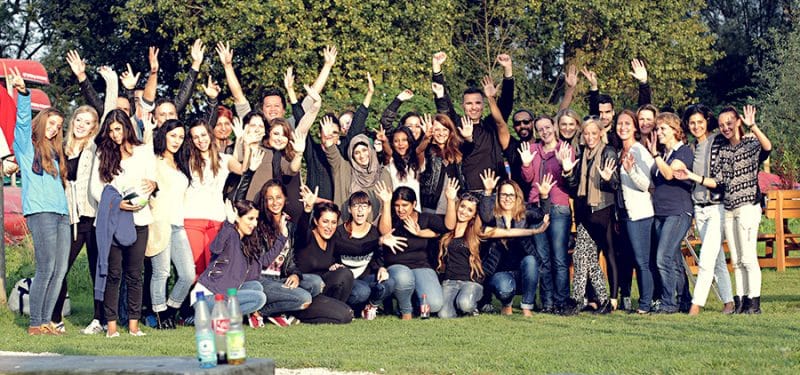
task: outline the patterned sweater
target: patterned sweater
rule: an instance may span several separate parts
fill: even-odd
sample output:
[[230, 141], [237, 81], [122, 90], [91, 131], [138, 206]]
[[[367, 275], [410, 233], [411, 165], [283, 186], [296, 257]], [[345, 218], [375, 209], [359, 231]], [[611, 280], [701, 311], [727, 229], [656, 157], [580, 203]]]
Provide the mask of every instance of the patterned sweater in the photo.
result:
[[722, 147], [721, 154], [723, 169], [723, 177], [725, 184], [724, 205], [726, 210], [732, 210], [745, 205], [759, 203], [761, 198], [761, 192], [758, 186], [758, 175], [759, 165], [769, 156], [770, 151], [763, 150], [759, 141], [754, 137], [745, 137], [736, 145], [728, 144]]

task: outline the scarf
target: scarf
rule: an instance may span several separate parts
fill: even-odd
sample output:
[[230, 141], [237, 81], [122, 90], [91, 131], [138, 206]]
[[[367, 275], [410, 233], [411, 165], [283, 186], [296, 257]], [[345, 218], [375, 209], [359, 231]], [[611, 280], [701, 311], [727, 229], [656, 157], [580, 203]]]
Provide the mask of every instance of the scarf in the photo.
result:
[[[578, 196], [586, 196], [588, 205], [594, 207], [600, 204], [601, 198], [601, 192], [599, 189], [599, 181], [600, 177], [598, 169], [595, 167], [594, 162], [598, 154], [602, 155], [601, 151], [605, 148], [606, 143], [601, 141], [594, 149], [584, 151], [581, 161], [581, 173], [588, 173], [588, 176], [585, 178], [581, 175], [578, 191]], [[598, 162], [602, 163], [602, 159]]]
[[[348, 146], [348, 154], [350, 157], [351, 170], [350, 193], [361, 191], [366, 191], [380, 181], [382, 172], [382, 165], [378, 162], [377, 155], [374, 148], [370, 147], [371, 142], [367, 136], [363, 134], [359, 134], [354, 137]], [[359, 165], [354, 159], [353, 154], [355, 146], [360, 143], [365, 143], [368, 147], [370, 155], [368, 165], [364, 166]]]

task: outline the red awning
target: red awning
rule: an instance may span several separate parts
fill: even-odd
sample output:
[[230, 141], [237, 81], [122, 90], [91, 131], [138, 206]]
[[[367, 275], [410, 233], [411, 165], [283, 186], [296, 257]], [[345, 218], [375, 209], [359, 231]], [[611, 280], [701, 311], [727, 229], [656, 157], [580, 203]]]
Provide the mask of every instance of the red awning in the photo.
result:
[[[49, 85], [49, 80], [47, 72], [42, 64], [36, 61], [28, 60], [6, 59], [0, 59], [0, 65], [5, 64], [8, 69], [14, 67], [18, 68], [23, 78], [26, 82], [44, 85]], [[0, 77], [4, 77], [2, 69], [0, 69]]]

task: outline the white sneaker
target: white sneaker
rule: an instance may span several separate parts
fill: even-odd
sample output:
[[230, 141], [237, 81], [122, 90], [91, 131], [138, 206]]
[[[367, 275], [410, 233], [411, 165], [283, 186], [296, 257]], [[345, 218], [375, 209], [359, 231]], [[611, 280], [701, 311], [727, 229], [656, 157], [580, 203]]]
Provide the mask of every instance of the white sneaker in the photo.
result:
[[100, 320], [94, 319], [87, 327], [82, 330], [81, 331], [82, 334], [91, 335], [102, 333], [104, 330], [103, 324], [102, 326], [99, 321]]

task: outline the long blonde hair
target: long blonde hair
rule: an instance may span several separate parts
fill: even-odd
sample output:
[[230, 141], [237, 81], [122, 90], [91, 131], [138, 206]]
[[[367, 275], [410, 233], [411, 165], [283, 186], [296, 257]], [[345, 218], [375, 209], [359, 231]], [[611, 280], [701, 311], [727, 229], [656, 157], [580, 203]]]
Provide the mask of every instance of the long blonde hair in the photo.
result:
[[[496, 218], [503, 216], [503, 210], [500, 205], [501, 198], [500, 197], [500, 191], [503, 186], [508, 185], [513, 187], [516, 197], [514, 206], [512, 210], [512, 216], [513, 220], [518, 221], [522, 220], [525, 216], [526, 212], [526, 207], [525, 202], [527, 197], [525, 197], [519, 185], [512, 180], [502, 180], [497, 186], [496, 191], [495, 205], [493, 213]], [[544, 163], [543, 159], [541, 162]]]
[[47, 139], [46, 134], [47, 122], [51, 116], [55, 116], [60, 117], [63, 122], [64, 116], [58, 109], [48, 108], [43, 110], [32, 119], [32, 134], [31, 139], [35, 155], [39, 158], [42, 171], [55, 177], [60, 177], [63, 185], [66, 185], [67, 173], [67, 165], [63, 147], [63, 131], [60, 129], [52, 139]]
[[[72, 150], [83, 150], [89, 142], [94, 139], [99, 130], [99, 117], [97, 111], [92, 107], [88, 105], [82, 105], [75, 110], [69, 120], [67, 132], [67, 140], [65, 153], [69, 156], [77, 156], [72, 154]], [[87, 112], [93, 116], [93, 128], [84, 139], [76, 139], [74, 135], [74, 124], [78, 115], [82, 114]]]
[[[480, 254], [480, 242], [483, 237], [482, 230], [483, 225], [477, 210], [478, 200], [473, 196], [467, 193], [458, 200], [457, 208], [463, 201], [470, 201], [476, 205], [476, 211], [474, 217], [467, 222], [467, 226], [464, 233], [465, 242], [469, 250], [470, 278], [473, 281], [484, 276]], [[456, 230], [452, 230], [444, 235], [440, 241], [440, 247], [437, 271], [443, 273], [446, 267], [443, 259], [446, 257], [448, 252], [447, 248], [450, 243], [455, 237]]]

